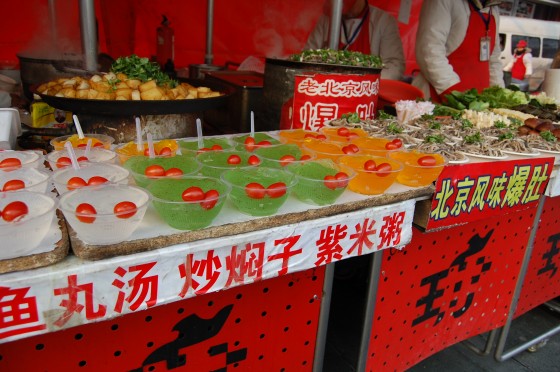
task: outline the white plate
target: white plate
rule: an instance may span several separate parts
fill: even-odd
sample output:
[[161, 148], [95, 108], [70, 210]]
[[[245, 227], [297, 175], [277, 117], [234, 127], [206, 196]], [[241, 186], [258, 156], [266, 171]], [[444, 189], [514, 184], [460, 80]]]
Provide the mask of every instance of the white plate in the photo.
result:
[[469, 157], [481, 159], [490, 160], [504, 160], [508, 158], [508, 155], [504, 155], [500, 157], [490, 156], [478, 154], [474, 154], [466, 152], [460, 152]]
[[507, 150], [500, 150], [505, 154], [523, 157], [537, 157], [541, 155], [539, 151], [537, 151], [533, 153], [520, 153]]
[[[451, 160], [450, 159], [449, 164], [462, 164], [467, 163], [471, 160], [467, 157], [469, 156], [465, 156], [463, 159], [457, 160]], [[466, 155], [467, 154], [461, 153], [464, 155]]]
[[548, 150], [538, 149], [538, 151], [540, 151], [542, 156], [554, 156], [555, 160], [554, 163], [555, 165], [560, 164], [560, 152]]

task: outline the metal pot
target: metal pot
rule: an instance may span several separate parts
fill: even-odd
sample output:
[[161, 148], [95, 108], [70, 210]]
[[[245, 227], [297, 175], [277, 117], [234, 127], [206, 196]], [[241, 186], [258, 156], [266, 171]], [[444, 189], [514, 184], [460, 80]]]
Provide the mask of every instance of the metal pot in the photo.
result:
[[33, 99], [33, 94], [30, 89], [31, 85], [39, 84], [59, 78], [64, 77], [71, 77], [77, 74], [74, 72], [65, 71], [66, 67], [75, 68], [82, 68], [83, 63], [80, 56], [74, 55], [65, 55], [63, 59], [55, 59], [27, 56], [18, 54], [17, 56], [20, 62], [20, 71], [23, 90], [26, 97], [31, 100]]
[[323, 73], [327, 72], [345, 74], [380, 74], [381, 69], [362, 67], [315, 63], [301, 62], [279, 59], [273, 59], [267, 58], [265, 66], [264, 79], [263, 104], [261, 106], [261, 112], [256, 116], [260, 119], [255, 119], [255, 126], [259, 131], [279, 129], [282, 106], [287, 101], [293, 96], [294, 90], [295, 75], [306, 73], [319, 72]]

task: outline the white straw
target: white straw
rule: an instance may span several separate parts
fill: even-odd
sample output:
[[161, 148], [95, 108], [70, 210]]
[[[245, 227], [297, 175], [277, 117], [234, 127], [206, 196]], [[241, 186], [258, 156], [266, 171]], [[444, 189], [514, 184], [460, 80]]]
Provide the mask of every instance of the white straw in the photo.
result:
[[137, 151], [140, 153], [144, 152], [143, 151], [143, 142], [141, 128], [140, 118], [138, 117], [135, 118], [136, 125], [136, 129], [137, 145]]
[[73, 116], [73, 120], [75, 124], [77, 132], [79, 138], [82, 139], [84, 138], [84, 134], [82, 129], [78, 118], [77, 115], [74, 114]]
[[93, 139], [91, 138], [89, 138], [87, 142], [87, 144], [84, 152], [84, 156], [88, 157], [92, 146]]
[[154, 145], [151, 133], [148, 133], [147, 136], [148, 147], [149, 157], [150, 159], [154, 159], [155, 157], [155, 152]]
[[201, 120], [197, 118], [196, 121], [197, 132], [198, 142], [198, 148], [200, 149], [204, 147], [204, 144], [202, 130], [202, 125]]
[[72, 166], [74, 170], [79, 170], [80, 168], [79, 163], [77, 160], [74, 150], [70, 141], [68, 141], [65, 143], [65, 147], [70, 158]]
[[254, 137], [255, 130], [254, 121], [254, 113], [255, 112], [251, 111], [250, 116], [250, 133], [251, 137]]

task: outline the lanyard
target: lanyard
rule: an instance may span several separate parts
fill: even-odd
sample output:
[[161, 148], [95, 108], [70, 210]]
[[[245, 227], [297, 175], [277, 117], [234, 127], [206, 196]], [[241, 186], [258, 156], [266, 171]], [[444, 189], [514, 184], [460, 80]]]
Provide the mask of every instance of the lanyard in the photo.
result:
[[346, 50], [355, 40], [361, 30], [362, 27], [369, 13], [369, 6], [366, 6], [366, 11], [363, 16], [358, 26], [350, 38], [348, 38], [348, 36], [346, 26], [344, 22], [342, 22], [344, 34], [345, 38], [347, 42], [343, 49]]
[[491, 21], [492, 13], [492, 8], [490, 8], [489, 12], [485, 18], [485, 16], [480, 10], [478, 7], [476, 7], [472, 0], [468, 0], [468, 1], [471, 6], [473, 11], [476, 11], [483, 21], [483, 22], [485, 25], [486, 32], [488, 33], [490, 21]]

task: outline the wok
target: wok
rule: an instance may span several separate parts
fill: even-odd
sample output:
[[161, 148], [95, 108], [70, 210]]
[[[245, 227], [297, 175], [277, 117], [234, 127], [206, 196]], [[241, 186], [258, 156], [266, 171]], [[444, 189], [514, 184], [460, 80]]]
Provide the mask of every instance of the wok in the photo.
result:
[[203, 86], [208, 87], [214, 91], [219, 91], [223, 95], [216, 97], [193, 99], [171, 100], [135, 101], [78, 99], [46, 95], [37, 92], [38, 85], [32, 86], [32, 92], [40, 96], [42, 100], [52, 107], [78, 114], [84, 114], [114, 116], [139, 115], [156, 115], [179, 114], [198, 112], [219, 108], [225, 106], [229, 98], [235, 89], [233, 87], [197, 79], [185, 79], [179, 78], [179, 82], [186, 82], [196, 87]]

